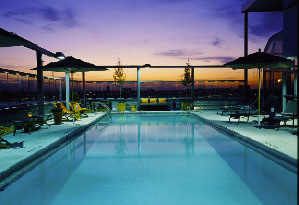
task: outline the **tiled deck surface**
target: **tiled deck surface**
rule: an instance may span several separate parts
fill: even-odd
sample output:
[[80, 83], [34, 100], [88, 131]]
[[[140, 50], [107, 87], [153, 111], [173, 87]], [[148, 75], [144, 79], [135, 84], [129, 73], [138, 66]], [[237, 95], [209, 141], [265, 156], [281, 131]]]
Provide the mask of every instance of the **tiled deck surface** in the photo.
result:
[[[73, 125], [73, 122], [64, 122], [60, 125], [54, 125], [53, 120], [48, 123], [52, 126], [50, 127], [45, 125], [38, 130], [31, 133], [31, 134], [20, 132], [13, 136], [12, 133], [3, 137], [12, 143], [17, 142], [23, 142], [23, 148], [0, 149], [1, 162], [0, 165], [0, 182], [6, 172], [7, 175], [10, 172], [21, 162], [43, 151], [48, 149], [60, 140], [62, 140], [72, 133], [79, 132], [91, 125], [104, 116], [105, 113], [90, 113], [89, 117], [78, 120]], [[203, 112], [192, 112], [195, 114], [203, 118], [211, 124], [225, 128], [241, 135], [250, 140], [253, 140], [262, 146], [267, 147], [271, 150], [275, 150], [295, 161], [298, 159], [297, 148], [297, 120], [295, 128], [289, 127], [281, 127], [279, 131], [273, 129], [259, 128], [255, 127], [257, 118], [250, 118], [250, 120], [247, 124], [246, 119], [241, 119], [239, 126], [236, 122], [228, 123], [228, 116], [217, 115], [215, 110], [206, 110]], [[289, 126], [292, 122], [288, 122]]]

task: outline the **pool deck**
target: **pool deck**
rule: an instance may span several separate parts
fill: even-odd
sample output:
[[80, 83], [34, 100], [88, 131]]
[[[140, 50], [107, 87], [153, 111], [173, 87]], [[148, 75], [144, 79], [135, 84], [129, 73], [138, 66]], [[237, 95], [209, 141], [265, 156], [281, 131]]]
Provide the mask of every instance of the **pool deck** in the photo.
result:
[[[52, 127], [45, 125], [30, 134], [18, 131], [14, 137], [12, 133], [2, 137], [12, 143], [16, 143], [16, 147], [9, 149], [0, 149], [1, 160], [0, 169], [0, 189], [12, 180], [22, 174], [28, 163], [33, 163], [36, 158], [40, 157], [49, 152], [55, 147], [57, 147], [71, 137], [87, 129], [87, 128], [103, 118], [107, 114], [103, 112], [99, 113], [89, 113], [89, 117], [84, 118], [77, 120], [74, 125], [73, 122], [65, 121], [59, 125], [54, 125], [53, 119], [48, 122]], [[250, 118], [249, 122], [246, 122], [246, 119], [241, 119], [239, 124], [235, 121], [228, 123], [228, 116], [217, 115], [217, 110], [205, 110], [202, 112], [191, 112], [191, 113], [207, 123], [221, 130], [234, 135], [243, 141], [248, 142], [269, 152], [268, 153], [276, 154], [283, 158], [296, 164], [295, 166], [297, 167], [298, 152], [297, 147], [297, 120], [294, 129], [290, 126], [292, 122], [288, 122], [288, 127], [281, 127], [278, 131], [271, 128], [261, 128], [256, 127], [257, 123], [257, 118], [253, 117]], [[175, 113], [172, 111], [170, 112], [163, 112], [166, 113]], [[156, 114], [161, 112], [152, 112]], [[131, 112], [123, 112], [127, 114]]]
[[[261, 149], [267, 153], [287, 162], [297, 167], [298, 153], [298, 123], [296, 119], [294, 129], [292, 125], [292, 121], [287, 121], [286, 126], [281, 126], [279, 129], [271, 127], [263, 127], [261, 128], [257, 126], [258, 117], [250, 117], [248, 123], [246, 118], [241, 118], [238, 125], [237, 120], [232, 120], [229, 124], [229, 115], [218, 115], [216, 110], [205, 110], [202, 112], [191, 112], [207, 123], [223, 131], [233, 135], [241, 140], [246, 142], [259, 149]], [[261, 115], [261, 120], [263, 117]]]

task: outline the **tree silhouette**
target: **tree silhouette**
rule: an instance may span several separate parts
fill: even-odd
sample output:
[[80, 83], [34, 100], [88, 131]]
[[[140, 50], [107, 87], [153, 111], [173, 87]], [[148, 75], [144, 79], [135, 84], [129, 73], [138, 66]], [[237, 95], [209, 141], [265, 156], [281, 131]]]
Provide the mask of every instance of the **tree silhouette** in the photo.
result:
[[115, 85], [119, 87], [120, 89], [120, 101], [122, 100], [121, 98], [121, 94], [122, 88], [126, 79], [126, 74], [125, 74], [121, 65], [120, 59], [118, 59], [118, 64], [116, 69], [115, 67], [115, 71], [113, 75], [113, 76], [115, 83]]
[[[191, 77], [191, 69], [189, 61], [189, 58], [188, 61], [186, 64], [187, 65], [184, 69], [184, 74], [182, 75], [183, 79], [180, 81], [186, 89], [187, 88], [190, 86], [191, 86], [192, 82]], [[186, 100], [187, 98], [187, 90], [185, 91], [186, 93]]]

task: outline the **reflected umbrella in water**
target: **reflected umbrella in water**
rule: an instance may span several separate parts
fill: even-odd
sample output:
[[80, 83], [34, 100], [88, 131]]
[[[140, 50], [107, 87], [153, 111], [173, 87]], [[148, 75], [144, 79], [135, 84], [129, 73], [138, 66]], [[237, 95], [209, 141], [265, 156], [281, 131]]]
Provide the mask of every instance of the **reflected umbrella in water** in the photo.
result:
[[[72, 87], [72, 103], [73, 101], [73, 74], [76, 72], [98, 71], [103, 71], [108, 70], [107, 68], [100, 66], [95, 66], [94, 64], [83, 61], [79, 59], [75, 58], [71, 56], [69, 56], [64, 59], [57, 62], [52, 62], [40, 68], [34, 68], [30, 70], [34, 70], [49, 71], [60, 72], [64, 72], [71, 73]], [[73, 123], [74, 121], [74, 116], [73, 117]], [[73, 114], [74, 115], [74, 111]]]
[[293, 66], [294, 66], [294, 62], [291, 60], [282, 57], [271, 55], [260, 51], [262, 50], [260, 48], [259, 51], [251, 54], [247, 56], [238, 58], [238, 59], [231, 61], [222, 66], [229, 67], [235, 70], [238, 69], [247, 69], [258, 68], [259, 74], [259, 78], [258, 97], [258, 126], [260, 126], [260, 96], [261, 82], [260, 75], [261, 69], [266, 68], [289, 68]]

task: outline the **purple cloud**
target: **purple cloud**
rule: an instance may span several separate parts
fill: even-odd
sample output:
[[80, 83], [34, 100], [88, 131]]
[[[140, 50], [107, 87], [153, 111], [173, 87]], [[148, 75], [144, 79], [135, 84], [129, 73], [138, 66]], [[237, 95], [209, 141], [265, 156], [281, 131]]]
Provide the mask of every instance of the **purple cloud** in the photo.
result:
[[167, 50], [169, 51], [161, 52], [154, 55], [163, 56], [185, 56], [185, 54], [183, 50]]
[[221, 42], [220, 41], [218, 37], [216, 37], [215, 41], [211, 44], [216, 47], [220, 47]]
[[[253, 36], [264, 37], [269, 37], [273, 34], [282, 30], [283, 20], [283, 12], [250, 12], [248, 15], [248, 27], [249, 35]], [[227, 1], [214, 9], [212, 14], [215, 18], [224, 19], [233, 32], [237, 33], [237, 36], [244, 37], [244, 15], [241, 11], [241, 5], [243, 1], [237, 0], [235, 4], [230, 3]], [[251, 37], [249, 40], [253, 40]]]
[[3, 16], [7, 18], [14, 19], [14, 20], [24, 24], [33, 24], [41, 20], [49, 24], [45, 27], [44, 25], [42, 28], [47, 28], [47, 30], [51, 29], [54, 30], [50, 25], [54, 23], [57, 23], [63, 26], [68, 28], [73, 27], [77, 25], [74, 14], [73, 10], [69, 8], [63, 10], [59, 10], [55, 8], [47, 6], [43, 6], [45, 7], [27, 7], [15, 10], [10, 10], [4, 13]]
[[269, 37], [275, 33], [279, 32], [283, 27], [283, 16], [282, 12], [266, 12], [262, 14], [253, 14], [252, 19], [249, 18], [249, 33], [256, 36], [265, 37]]
[[193, 60], [199, 60], [207, 62], [215, 61], [219, 61], [219, 62], [224, 64], [225, 63], [229, 62], [236, 59], [237, 58], [226, 56], [228, 57], [224, 57], [220, 56], [222, 57], [204, 57], [190, 58]]

